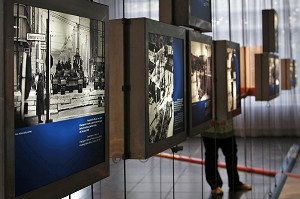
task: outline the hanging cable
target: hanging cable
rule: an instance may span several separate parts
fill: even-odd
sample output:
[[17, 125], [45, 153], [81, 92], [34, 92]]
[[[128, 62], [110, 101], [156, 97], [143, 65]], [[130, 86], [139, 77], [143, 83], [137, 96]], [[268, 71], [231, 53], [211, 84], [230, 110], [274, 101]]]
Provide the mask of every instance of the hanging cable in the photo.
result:
[[160, 157], [160, 162], [159, 160], [160, 168], [160, 199], [162, 199], [162, 157]]
[[[268, 118], [268, 132], [271, 132], [271, 107], [272, 107], [270, 102], [267, 102], [267, 106], [268, 112], [267, 110]], [[268, 149], [269, 155], [268, 153], [269, 163], [269, 170], [271, 170], [271, 158], [272, 160], [271, 153], [271, 139], [268, 139]], [[272, 194], [272, 178], [269, 178], [269, 195]]]
[[91, 199], [94, 199], [94, 195], [93, 192], [94, 194], [93, 184], [91, 186]]
[[230, 1], [232, 0], [228, 0], [228, 10], [229, 24], [229, 41], [231, 41], [232, 40], [231, 33], [232, 32], [231, 27], [231, 5]]
[[[203, 180], [204, 174], [204, 166], [202, 165], [201, 169], [201, 173], [202, 177], [201, 179], [202, 193], [201, 191], [202, 195], [202, 198], [204, 198], [204, 178]], [[201, 141], [200, 146], [201, 144], [200, 148], [201, 146], [201, 159], [203, 160], [204, 157], [203, 152], [203, 140], [201, 136]]]
[[124, 77], [124, 82], [122, 90], [123, 90], [124, 102], [124, 152], [123, 157], [124, 177], [124, 199], [128, 198], [127, 197], [127, 182], [126, 163], [126, 159], [128, 159], [130, 152], [130, 108], [129, 104], [130, 100], [129, 91], [130, 90], [129, 85], [129, 72], [128, 53], [127, 49], [129, 49], [128, 46], [129, 45], [128, 38], [128, 26], [127, 22], [128, 23], [127, 19], [125, 19], [125, 0], [123, 0], [123, 17], [122, 21], [123, 29], [123, 47], [124, 59], [123, 68], [124, 72], [123, 79]]
[[172, 150], [173, 157], [172, 162], [172, 187], [173, 195], [173, 199], [175, 199], [175, 171], [174, 173], [175, 169], [175, 164], [174, 153], [176, 153]]
[[[261, 141], [262, 155], [262, 168], [265, 169], [264, 162], [264, 138], [262, 138]], [[263, 193], [265, 193], [265, 178], [263, 175]], [[263, 109], [259, 109], [261, 110], [261, 118], [263, 114], [263, 112], [262, 114]], [[261, 107], [263, 103], [264, 102], [261, 102]], [[261, 123], [260, 125], [262, 125]]]
[[100, 195], [99, 193], [100, 197], [99, 199], [101, 199], [101, 195], [102, 191], [101, 180], [99, 183]]

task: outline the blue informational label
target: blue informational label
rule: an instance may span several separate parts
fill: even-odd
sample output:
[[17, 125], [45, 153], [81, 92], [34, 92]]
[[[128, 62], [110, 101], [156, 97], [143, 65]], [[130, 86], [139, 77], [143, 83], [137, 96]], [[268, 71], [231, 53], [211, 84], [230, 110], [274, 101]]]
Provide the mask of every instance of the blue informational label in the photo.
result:
[[207, 99], [209, 100], [200, 101], [195, 103], [192, 103], [192, 125], [193, 127], [201, 124], [212, 119], [212, 103], [211, 99]]
[[15, 130], [15, 144], [17, 147], [15, 148], [16, 184], [16, 196], [20, 195], [53, 182], [64, 178], [78, 172], [89, 168], [105, 161], [105, 113], [96, 115], [79, 118], [57, 122], [21, 128]]
[[199, 19], [201, 19], [208, 22], [211, 22], [211, 0], [190, 0], [190, 15]]
[[174, 134], [179, 133], [185, 130], [184, 127], [184, 108], [185, 104], [184, 99], [184, 48], [183, 39], [173, 38], [173, 48], [174, 54], [173, 58], [174, 62], [174, 94], [173, 98], [174, 102], [174, 119], [175, 117], [174, 126]]

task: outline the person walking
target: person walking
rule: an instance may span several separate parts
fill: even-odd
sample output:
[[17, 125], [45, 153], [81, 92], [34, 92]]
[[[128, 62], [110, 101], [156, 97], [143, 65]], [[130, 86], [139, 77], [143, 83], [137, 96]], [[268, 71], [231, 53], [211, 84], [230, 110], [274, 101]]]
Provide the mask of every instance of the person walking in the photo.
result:
[[202, 134], [205, 150], [205, 169], [206, 179], [211, 188], [211, 193], [215, 195], [223, 195], [222, 187], [223, 183], [222, 179], [218, 170], [218, 150], [221, 149], [225, 157], [226, 167], [228, 177], [229, 189], [231, 191], [248, 190], [252, 189], [251, 185], [241, 182], [239, 176], [237, 168], [237, 163], [238, 159], [237, 154], [237, 146], [233, 128], [233, 120], [231, 119], [226, 121], [214, 121], [212, 127], [207, 130]]
[[42, 119], [41, 118], [41, 117], [44, 113], [44, 82], [42, 73], [40, 73], [38, 78], [36, 94], [37, 98], [36, 96], [36, 114], [38, 117], [38, 123], [43, 123]]

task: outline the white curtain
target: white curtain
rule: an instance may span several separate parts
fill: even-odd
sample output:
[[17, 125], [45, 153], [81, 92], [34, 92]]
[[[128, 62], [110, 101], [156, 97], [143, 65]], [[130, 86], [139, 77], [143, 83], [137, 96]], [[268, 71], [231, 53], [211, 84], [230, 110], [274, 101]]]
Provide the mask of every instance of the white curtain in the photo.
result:
[[[242, 46], [262, 46], [262, 10], [274, 8], [277, 12], [279, 17], [279, 58], [293, 58], [300, 64], [300, 39], [299, 41], [300, 25], [299, 21], [300, 15], [300, 0], [212, 0], [213, 31], [212, 35], [214, 40], [231, 40], [238, 43]], [[281, 91], [279, 97], [269, 102], [257, 102], [254, 97], [249, 97], [242, 101], [242, 109], [243, 113], [235, 119], [235, 126], [241, 136], [250, 136], [271, 135], [300, 135], [300, 122], [298, 122], [300, 97], [299, 91], [300, 85], [289, 91]], [[125, 0], [125, 18], [147, 17], [155, 20], [159, 20], [159, 0]], [[123, 14], [123, 0], [96, 0], [96, 1], [110, 6], [110, 19], [122, 18]]]
[[[125, 18], [132, 18], [145, 17], [150, 18], [155, 20], [159, 20], [159, 0], [124, 0], [125, 8]], [[93, 0], [96, 2], [104, 4], [109, 6], [110, 18], [111, 19], [118, 19], [123, 17], [123, 0]]]

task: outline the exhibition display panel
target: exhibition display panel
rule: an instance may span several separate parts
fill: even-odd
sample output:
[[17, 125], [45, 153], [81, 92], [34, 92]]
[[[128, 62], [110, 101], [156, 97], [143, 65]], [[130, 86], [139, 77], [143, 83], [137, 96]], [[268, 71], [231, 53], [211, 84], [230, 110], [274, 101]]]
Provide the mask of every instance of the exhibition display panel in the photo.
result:
[[242, 97], [249, 96], [255, 96], [255, 54], [262, 53], [262, 46], [244, 46], [240, 48], [240, 68], [241, 76], [240, 74], [241, 80], [241, 95]]
[[262, 24], [263, 48], [263, 52], [278, 52], [279, 47], [278, 44], [279, 43], [278, 38], [278, 28], [279, 24], [278, 20], [279, 18], [277, 13], [276, 10], [272, 9], [268, 10], [262, 10]]
[[293, 76], [294, 80], [292, 85], [294, 86], [292, 87], [296, 87], [297, 85], [297, 64], [296, 60], [292, 60], [293, 62]]
[[107, 26], [108, 18], [108, 7], [100, 4], [84, 1], [59, 1], [7, 0], [5, 14], [6, 24], [5, 31], [6, 43], [5, 66], [7, 79], [5, 83], [8, 105], [6, 115], [8, 124], [5, 129], [8, 133], [7, 144], [8, 149], [7, 156], [10, 170], [7, 174], [7, 198], [58, 198], [63, 197], [75, 191], [101, 180], [109, 175], [107, 108], [108, 100], [106, 96], [106, 76], [108, 63], [107, 48], [108, 30]]
[[291, 88], [295, 86], [294, 68], [294, 64], [292, 59], [281, 59], [281, 89], [284, 90], [288, 90], [293, 89]]
[[240, 48], [239, 44], [229, 41], [221, 40], [223, 41], [214, 41], [215, 73], [216, 80], [215, 87], [215, 93], [214, 97], [216, 106], [216, 120], [226, 120], [238, 115], [241, 113], [241, 105], [240, 82]]
[[189, 120], [188, 128], [188, 132], [190, 136], [196, 135], [200, 133], [206, 129], [210, 127], [212, 118], [212, 103], [213, 95], [212, 97], [213, 67], [212, 59], [213, 51], [213, 45], [212, 38], [208, 36], [201, 34], [196, 31], [187, 31], [187, 64], [188, 62], [187, 71], [187, 83], [188, 87], [187, 96], [188, 101], [187, 105], [188, 109], [188, 122]]
[[263, 53], [261, 54], [256, 54], [255, 57], [255, 81], [256, 97], [256, 101], [269, 101], [279, 96], [279, 88], [280, 84], [279, 75], [279, 60], [278, 55], [277, 55], [270, 53]]
[[[123, 26], [126, 30], [127, 35], [125, 36], [127, 43], [124, 51], [124, 55], [120, 55], [119, 51], [123, 51], [123, 43], [113, 46], [111, 50], [122, 57], [114, 57], [118, 60], [124, 56], [129, 59], [124, 64], [128, 71], [124, 73], [130, 85], [114, 85], [122, 93], [122, 88], [128, 90], [129, 96], [128, 113], [129, 117], [124, 119], [130, 124], [128, 129], [124, 129], [124, 135], [119, 138], [111, 138], [116, 141], [128, 138], [127, 146], [129, 151], [128, 158], [135, 159], [145, 159], [174, 146], [185, 140], [186, 136], [186, 126], [185, 73], [185, 29], [167, 24], [144, 18], [139, 18], [135, 19], [130, 19], [124, 23], [119, 20], [113, 20], [110, 27], [112, 32]], [[110, 66], [112, 70], [121, 66], [115, 62]], [[116, 78], [122, 78], [124, 74], [114, 74]], [[116, 111], [113, 111], [114, 107], [110, 106], [111, 113], [120, 114]], [[112, 132], [111, 137], [118, 136], [118, 132]], [[119, 125], [117, 120], [113, 120], [114, 124], [111, 125]]]
[[211, 0], [159, 0], [159, 11], [160, 21], [167, 23], [172, 24], [179, 26], [184, 26], [199, 30], [202, 32], [212, 32], [212, 27]]

